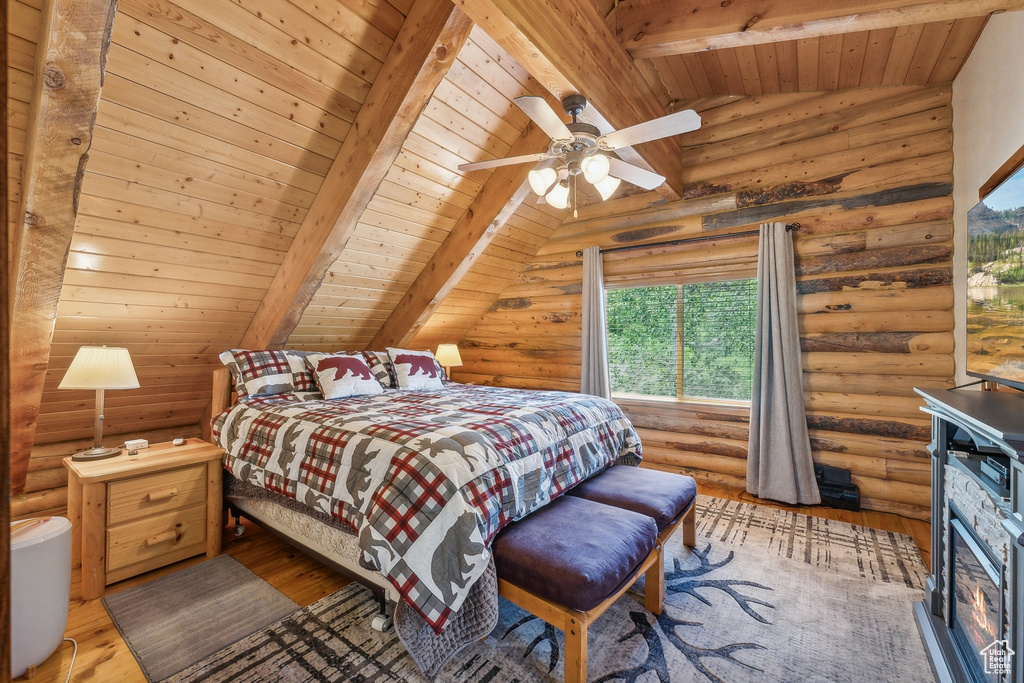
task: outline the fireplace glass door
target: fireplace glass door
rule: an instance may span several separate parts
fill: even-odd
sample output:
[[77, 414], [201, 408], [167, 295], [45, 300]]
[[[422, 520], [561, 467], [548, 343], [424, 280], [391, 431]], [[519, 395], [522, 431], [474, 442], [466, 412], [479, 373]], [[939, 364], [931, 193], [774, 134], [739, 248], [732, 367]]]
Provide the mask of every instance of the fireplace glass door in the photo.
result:
[[1003, 678], [993, 669], [996, 665], [994, 661], [990, 663], [993, 644], [1003, 638], [1000, 572], [968, 528], [954, 516], [950, 524], [951, 570], [951, 612], [950, 616], [953, 639], [972, 680], [978, 682], [999, 681]]

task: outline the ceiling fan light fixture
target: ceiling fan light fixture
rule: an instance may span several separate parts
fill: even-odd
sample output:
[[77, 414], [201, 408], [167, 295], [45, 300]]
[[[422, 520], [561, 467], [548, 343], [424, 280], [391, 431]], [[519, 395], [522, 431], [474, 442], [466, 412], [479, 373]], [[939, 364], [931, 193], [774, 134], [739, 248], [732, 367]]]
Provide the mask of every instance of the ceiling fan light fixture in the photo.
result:
[[554, 185], [545, 197], [548, 204], [558, 209], [564, 209], [568, 207], [569, 191], [569, 186], [567, 181], [560, 181]]
[[603, 179], [593, 184], [603, 200], [608, 200], [611, 196], [618, 188], [621, 182], [619, 178], [615, 178], [607, 174]]
[[610, 165], [608, 157], [603, 154], [598, 153], [584, 158], [581, 163], [581, 169], [586, 180], [596, 186], [608, 177]]
[[548, 190], [557, 179], [558, 174], [555, 168], [543, 164], [529, 171], [528, 176], [529, 183], [531, 188], [534, 193], [540, 196], [544, 196]]

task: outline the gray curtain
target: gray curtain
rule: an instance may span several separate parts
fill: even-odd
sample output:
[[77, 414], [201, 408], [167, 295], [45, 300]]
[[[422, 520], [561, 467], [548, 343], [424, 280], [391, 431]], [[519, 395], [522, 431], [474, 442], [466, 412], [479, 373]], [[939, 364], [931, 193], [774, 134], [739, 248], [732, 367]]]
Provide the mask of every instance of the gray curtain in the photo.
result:
[[814, 475], [812, 458], [806, 422], [798, 330], [792, 238], [783, 222], [760, 225], [760, 243], [757, 274], [757, 322], [746, 485], [747, 491], [758, 497], [777, 500], [792, 504], [820, 504], [820, 497]]
[[583, 264], [582, 318], [582, 353], [581, 392], [610, 399], [610, 388], [603, 279], [603, 263], [600, 248], [595, 246], [584, 249]]

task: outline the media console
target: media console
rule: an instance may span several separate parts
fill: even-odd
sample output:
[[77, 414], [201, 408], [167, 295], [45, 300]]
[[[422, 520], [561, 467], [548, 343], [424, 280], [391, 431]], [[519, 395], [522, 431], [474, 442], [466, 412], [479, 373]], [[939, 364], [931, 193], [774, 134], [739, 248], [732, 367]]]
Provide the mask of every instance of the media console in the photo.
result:
[[917, 389], [928, 405], [922, 409], [932, 416], [932, 438], [929, 446], [932, 468], [932, 547], [930, 572], [924, 601], [915, 604], [915, 615], [937, 679], [944, 683], [977, 682], [1024, 683], [1024, 478], [1024, 393]]

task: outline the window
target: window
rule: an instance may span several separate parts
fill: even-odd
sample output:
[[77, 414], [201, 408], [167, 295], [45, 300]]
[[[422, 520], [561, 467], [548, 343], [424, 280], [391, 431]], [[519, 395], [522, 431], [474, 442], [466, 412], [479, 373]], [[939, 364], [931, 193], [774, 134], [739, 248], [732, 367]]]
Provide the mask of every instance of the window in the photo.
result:
[[755, 339], [756, 297], [756, 279], [607, 290], [606, 295], [611, 393], [694, 399], [750, 400]]

